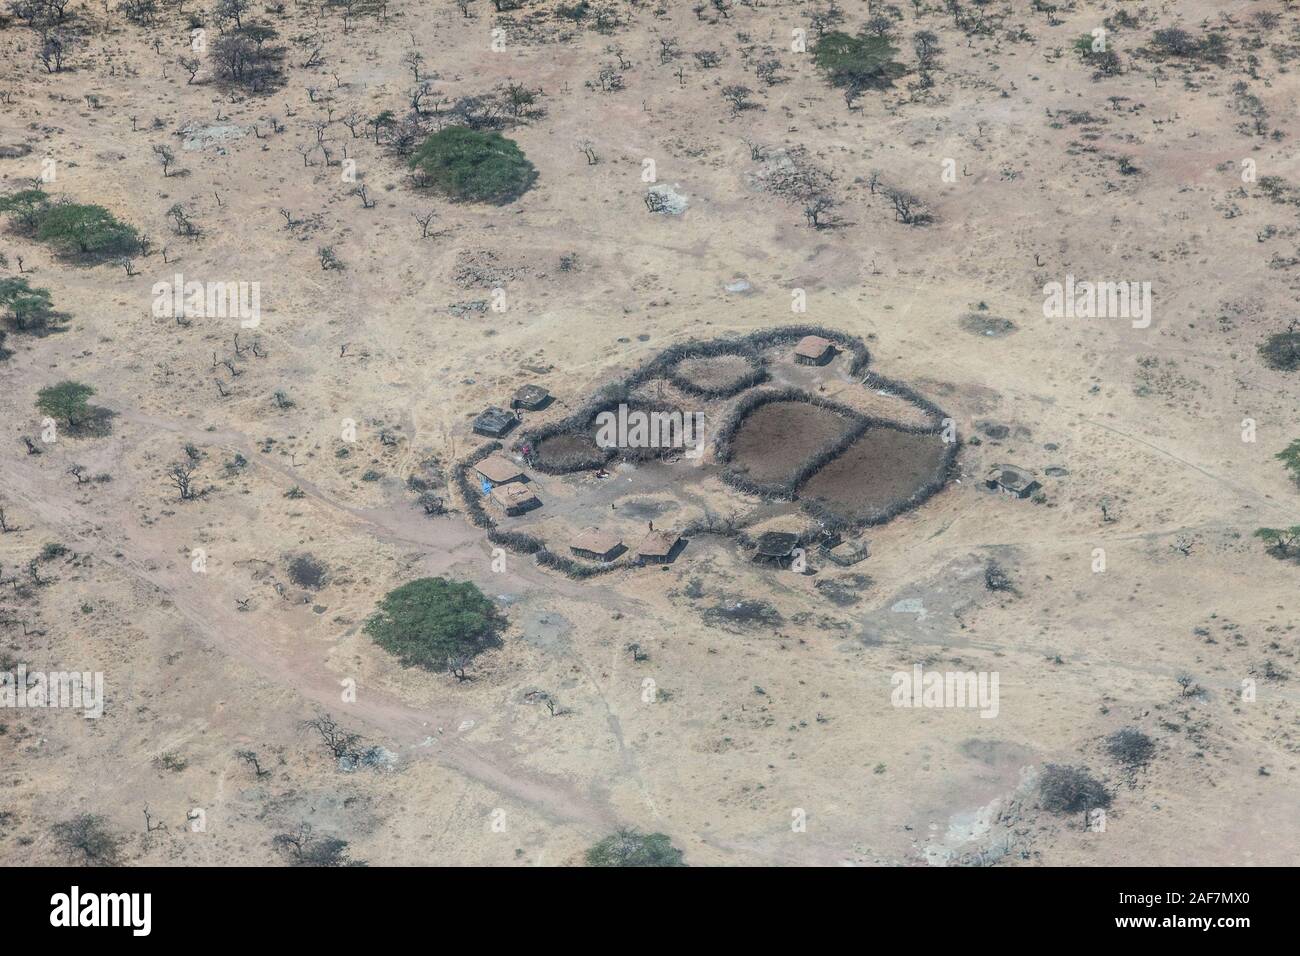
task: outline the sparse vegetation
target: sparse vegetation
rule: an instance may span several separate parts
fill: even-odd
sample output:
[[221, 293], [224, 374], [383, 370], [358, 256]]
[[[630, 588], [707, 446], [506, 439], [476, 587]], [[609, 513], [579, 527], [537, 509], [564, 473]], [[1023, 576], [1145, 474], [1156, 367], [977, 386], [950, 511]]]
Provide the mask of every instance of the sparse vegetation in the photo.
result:
[[[1290, 108], [1300, 90], [1300, 3], [1122, 0], [691, 0], [452, 0], [448, 4], [3, 0], [0, 155], [0, 398], [10, 433], [0, 473], [0, 690], [9, 672], [85, 668], [104, 678], [104, 721], [71, 709], [2, 708], [0, 736], [15, 768], [0, 800], [0, 855], [8, 864], [358, 866], [362, 864], [686, 866], [850, 863], [1047, 866], [1085, 862], [1289, 863], [1294, 850], [1266, 827], [1294, 786], [1295, 586], [1300, 569], [1300, 429], [1294, 411], [1300, 363], [1300, 185]], [[1004, 707], [925, 710], [1001, 669]], [[890, 674], [919, 667], [946, 684], [903, 710], [887, 690]], [[595, 415], [623, 406], [645, 419], [598, 444]]]
[[6, 309], [5, 317], [18, 332], [39, 333], [49, 330], [60, 318], [53, 309], [51, 295], [47, 289], [32, 287], [25, 277], [0, 278], [0, 308]]
[[104, 207], [66, 202], [57, 202], [50, 205], [40, 214], [34, 233], [36, 239], [49, 244], [66, 255], [106, 257], [126, 255], [139, 251], [140, 236], [134, 228], [120, 221]]
[[307, 867], [350, 867], [365, 866], [364, 861], [353, 860], [348, 853], [349, 842], [336, 837], [318, 836], [311, 824], [304, 822], [294, 829], [277, 834], [273, 839], [273, 845], [288, 858], [292, 865]]
[[1284, 467], [1290, 474], [1293, 481], [1300, 485], [1300, 439], [1296, 439], [1289, 444], [1287, 448], [1275, 455], [1276, 459], [1282, 462]]
[[1254, 537], [1263, 541], [1267, 549], [1278, 557], [1284, 559], [1293, 557], [1300, 553], [1300, 524], [1284, 528], [1277, 528], [1261, 527], [1254, 532]]

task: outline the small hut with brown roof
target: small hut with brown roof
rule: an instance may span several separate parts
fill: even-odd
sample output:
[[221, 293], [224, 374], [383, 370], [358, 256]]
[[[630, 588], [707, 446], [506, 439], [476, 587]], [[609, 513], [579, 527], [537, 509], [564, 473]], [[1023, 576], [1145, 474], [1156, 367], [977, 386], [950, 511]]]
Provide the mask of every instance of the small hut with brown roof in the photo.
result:
[[684, 545], [683, 540], [676, 531], [658, 531], [652, 530], [644, 538], [638, 546], [637, 551], [638, 558], [644, 563], [667, 564], [673, 561]]
[[525, 485], [517, 483], [512, 483], [493, 487], [487, 499], [509, 516], [515, 516], [541, 506], [541, 502], [533, 492]]
[[833, 342], [823, 337], [815, 335], [808, 335], [801, 339], [796, 346], [794, 352], [795, 361], [800, 364], [809, 365], [823, 365], [830, 361], [835, 352]]
[[572, 541], [570, 547], [573, 553], [581, 557], [608, 562], [614, 559], [625, 550], [623, 543], [617, 534], [592, 527], [584, 530]]
[[473, 466], [475, 471], [494, 485], [501, 485], [524, 480], [527, 476], [523, 469], [505, 456], [500, 454], [491, 454]]

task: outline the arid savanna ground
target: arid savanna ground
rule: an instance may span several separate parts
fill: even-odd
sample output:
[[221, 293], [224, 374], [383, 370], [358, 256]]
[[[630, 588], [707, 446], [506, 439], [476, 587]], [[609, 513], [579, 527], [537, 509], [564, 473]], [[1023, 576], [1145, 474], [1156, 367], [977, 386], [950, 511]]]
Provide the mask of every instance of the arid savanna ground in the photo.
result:
[[[8, 324], [0, 370], [0, 669], [103, 672], [105, 715], [32, 708], [0, 711], [0, 861], [19, 866], [85, 859], [57, 825], [95, 815], [127, 864], [286, 864], [297, 858], [278, 836], [310, 828], [370, 865], [568, 865], [621, 827], [666, 834], [691, 865], [1241, 865], [1294, 863], [1300, 838], [1297, 668], [1300, 564], [1254, 532], [1300, 524], [1300, 490], [1276, 455], [1300, 436], [1300, 372], [1270, 366], [1258, 348], [1298, 315], [1300, 10], [1281, 0], [765, 2], [235, 3], [112, 0], [44, 5], [25, 0], [0, 16], [0, 193], [29, 189], [103, 207], [150, 239], [137, 254], [101, 258], [60, 252], [7, 217], [1, 276], [47, 290], [63, 321], [43, 335]], [[871, 556], [847, 569], [813, 556], [811, 575], [757, 566], [733, 539], [701, 534], [671, 563], [574, 580], [495, 547], [467, 518], [452, 469], [483, 444], [470, 421], [532, 381], [557, 398], [526, 425], [568, 415], [600, 387], [676, 344], [793, 324], [813, 324], [864, 340], [875, 373], [907, 384], [951, 415], [961, 446], [954, 481], [920, 507], [864, 532]], [[478, 584], [508, 618], [501, 644], [477, 656], [465, 679], [403, 666], [362, 632], [379, 599], [401, 583], [436, 575]], [[513, 202], [453, 202], [407, 170], [413, 137], [471, 122], [517, 142], [537, 177]], [[914, 668], [999, 675], [999, 708], [903, 708], [891, 702], [891, 677]], [[899, 70], [849, 97], [813, 59], [819, 35], [866, 30], [890, 38]], [[1068, 280], [1151, 283], [1152, 319], [1043, 316], [1044, 285]], [[181, 281], [258, 283], [260, 322], [158, 310], [156, 284]], [[1042, 774], [1051, 765], [1083, 768], [1109, 795], [1104, 827], [1043, 801]], [[65, 379], [92, 385], [99, 427], [45, 429], [38, 391]], [[680, 482], [625, 464], [637, 527], [687, 500]], [[325, 714], [383, 755], [375, 767], [341, 768], [305, 721]], [[231, 75], [222, 40], [255, 27], [273, 58], [256, 84]], [[984, 487], [993, 464], [1027, 468], [1042, 488], [1023, 500]], [[417, 476], [450, 511], [428, 517], [409, 485]], [[1113, 744], [1131, 727], [1153, 745], [1132, 761]], [[188, 461], [195, 497], [184, 501], [167, 472]], [[290, 573], [303, 555], [324, 569], [315, 588]], [[886, 440], [854, 469], [906, 454]], [[585, 494], [577, 481], [529, 521]]]

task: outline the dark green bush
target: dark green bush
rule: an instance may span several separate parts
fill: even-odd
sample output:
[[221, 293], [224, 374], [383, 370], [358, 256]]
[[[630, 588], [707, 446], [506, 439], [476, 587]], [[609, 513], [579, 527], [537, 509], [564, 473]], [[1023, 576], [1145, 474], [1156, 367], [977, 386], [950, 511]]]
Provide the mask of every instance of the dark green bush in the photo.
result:
[[587, 865], [594, 867], [674, 867], [685, 866], [682, 851], [673, 847], [668, 836], [661, 833], [643, 834], [633, 829], [623, 829], [597, 843], [586, 852]]
[[1284, 371], [1294, 371], [1300, 368], [1300, 331], [1288, 331], [1271, 335], [1259, 346], [1259, 350], [1266, 365], [1272, 369]]
[[1138, 728], [1126, 727], [1106, 737], [1106, 749], [1110, 756], [1127, 768], [1138, 769], [1149, 763], [1155, 752], [1155, 742]]
[[42, 389], [38, 392], [36, 405], [39, 410], [54, 419], [65, 421], [71, 428], [76, 428], [87, 422], [93, 414], [93, 409], [88, 403], [89, 397], [95, 394], [95, 388], [84, 384], [69, 380]]
[[391, 591], [380, 603], [376, 613], [366, 622], [365, 629], [375, 642], [399, 658], [404, 665], [415, 665], [431, 670], [442, 670], [451, 659], [475, 655], [496, 642], [505, 621], [494, 603], [471, 582], [452, 582], [440, 577], [414, 580]]
[[453, 200], [502, 204], [512, 201], [528, 189], [536, 178], [536, 170], [514, 142], [493, 131], [476, 130], [461, 126], [452, 126], [431, 134], [416, 150], [409, 160], [409, 166], [416, 171], [421, 181], [441, 191]]
[[98, 205], [58, 202], [46, 207], [39, 213], [34, 235], [37, 240], [49, 243], [61, 252], [68, 255], [108, 256], [133, 254], [139, 252], [139, 235], [133, 227], [119, 221], [106, 209]]
[[1044, 809], [1054, 813], [1074, 813], [1109, 807], [1112, 798], [1102, 783], [1092, 776], [1086, 768], [1049, 764], [1044, 767], [1039, 780], [1040, 802]]
[[0, 212], [12, 215], [19, 230], [26, 233], [33, 233], [39, 223], [41, 217], [50, 204], [50, 197], [39, 188], [34, 188], [19, 191], [0, 197]]
[[826, 75], [832, 85], [855, 93], [870, 89], [883, 89], [891, 86], [894, 80], [906, 72], [906, 68], [892, 58], [898, 51], [886, 37], [860, 33], [856, 36], [840, 31], [830, 31], [819, 38], [813, 49], [814, 62]]
[[26, 278], [13, 277], [0, 280], [0, 307], [7, 310], [6, 317], [11, 320], [16, 330], [37, 333], [47, 329], [58, 320], [59, 316], [54, 312], [49, 291], [42, 288], [32, 288]]

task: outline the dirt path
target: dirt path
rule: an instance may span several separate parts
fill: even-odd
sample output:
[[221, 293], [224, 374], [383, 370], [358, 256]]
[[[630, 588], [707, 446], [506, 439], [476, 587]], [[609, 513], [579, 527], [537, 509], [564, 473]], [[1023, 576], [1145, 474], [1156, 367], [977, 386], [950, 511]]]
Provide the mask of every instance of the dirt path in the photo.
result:
[[[322, 663], [319, 647], [298, 640], [310, 612], [299, 606], [251, 616], [237, 610], [236, 600], [245, 596], [219, 577], [195, 575], [184, 561], [175, 569], [176, 539], [139, 525], [123, 510], [106, 523], [104, 514], [77, 499], [75, 483], [51, 482], [30, 456], [0, 460], [0, 476], [8, 499], [71, 546], [75, 542], [99, 560], [123, 572], [173, 605], [199, 640], [249, 665], [267, 680], [292, 688], [312, 704], [331, 708], [339, 701], [339, 678]], [[553, 821], [576, 823], [604, 830], [617, 823], [611, 808], [561, 779], [524, 768], [491, 749], [474, 746], [451, 732], [445, 736], [431, 734], [431, 727], [455, 727], [472, 715], [450, 708], [432, 710], [413, 707], [379, 690], [370, 690], [348, 708], [348, 718], [390, 738], [407, 754], [428, 754], [450, 768], [527, 805]], [[300, 487], [320, 507], [347, 515], [377, 537], [431, 548], [431, 571], [445, 570], [482, 543], [482, 534], [455, 519], [418, 523], [383, 511], [369, 512], [340, 504], [285, 467], [254, 451], [250, 440], [236, 433], [194, 433], [173, 424], [123, 412], [121, 416], [209, 446], [216, 443], [245, 455], [252, 465]], [[535, 589], [542, 571], [519, 562], [520, 571], [507, 575], [503, 585], [521, 591]], [[553, 589], [559, 583], [547, 578], [544, 584]]]

